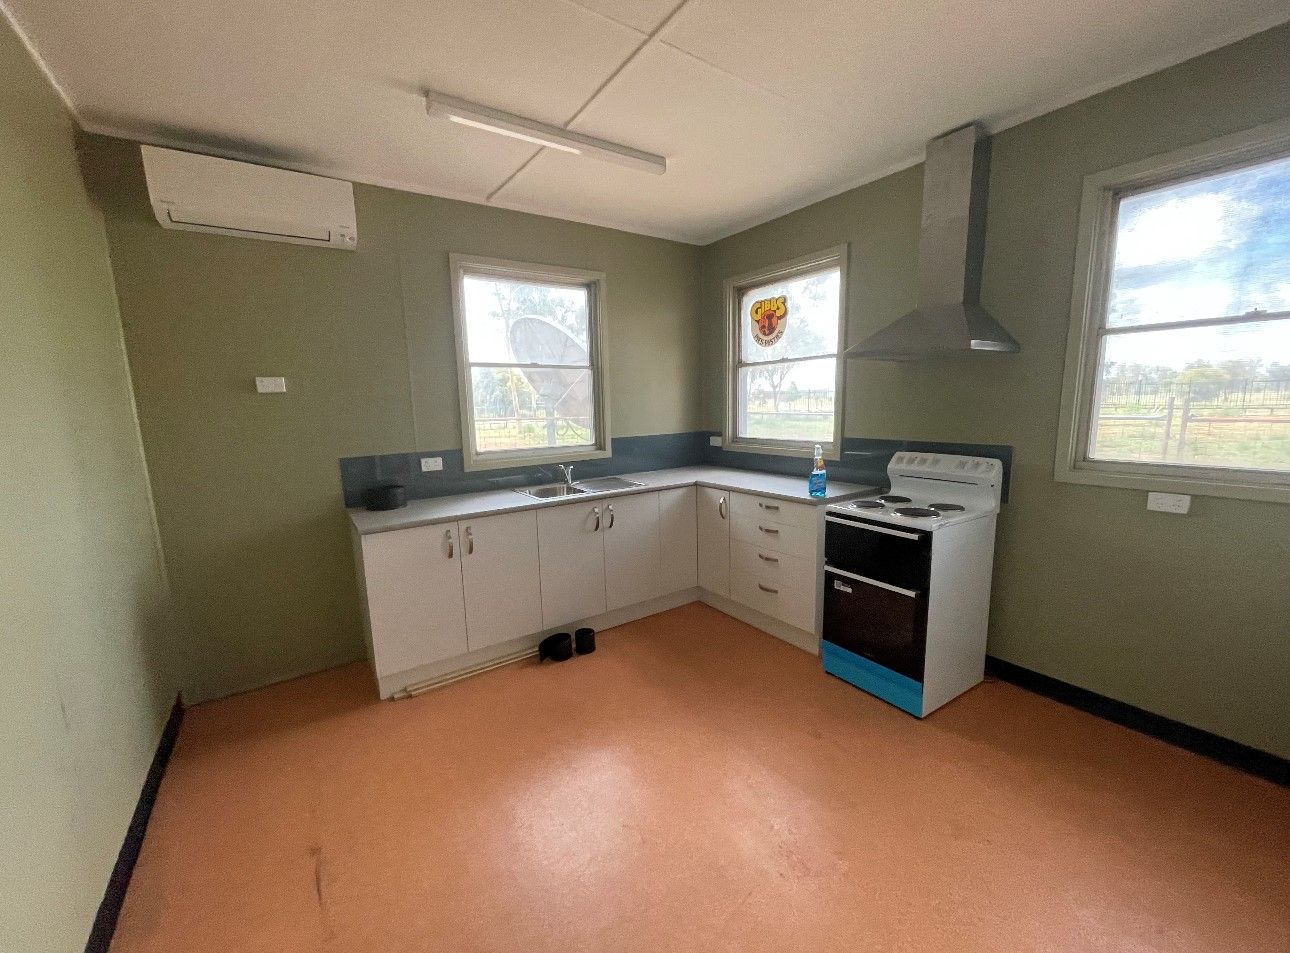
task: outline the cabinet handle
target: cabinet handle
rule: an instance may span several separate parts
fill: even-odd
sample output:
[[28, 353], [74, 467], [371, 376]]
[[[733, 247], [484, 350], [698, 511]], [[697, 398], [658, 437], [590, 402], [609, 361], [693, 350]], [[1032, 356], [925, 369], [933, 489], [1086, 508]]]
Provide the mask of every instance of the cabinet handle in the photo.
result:
[[595, 524], [593, 532], [599, 532], [601, 529], [601, 511], [599, 506], [593, 507], [593, 513], [595, 516]]
[[778, 564], [780, 560], [777, 558], [767, 556], [759, 552], [758, 555], [760, 559], [766, 562]]
[[758, 588], [762, 591], [771, 594], [778, 594], [779, 590], [777, 588], [773, 588], [765, 586], [764, 584], [758, 583]]
[[720, 497], [718, 506], [720, 518], [724, 520], [726, 517], [726, 496]]
[[445, 532], [445, 538], [448, 547], [447, 558], [452, 559], [454, 558], [455, 554], [452, 531], [450, 530]]
[[780, 531], [777, 529], [772, 529], [759, 525], [758, 528], [761, 532], [772, 535], [779, 535]]
[[615, 522], [615, 516], [612, 504], [607, 506], [609, 521], [606, 529], [612, 529]]
[[465, 530], [466, 555], [473, 555], [474, 549], [474, 543], [471, 529], [468, 525]]
[[761, 509], [766, 510], [774, 511], [778, 512], [781, 506], [758, 501], [758, 505]]

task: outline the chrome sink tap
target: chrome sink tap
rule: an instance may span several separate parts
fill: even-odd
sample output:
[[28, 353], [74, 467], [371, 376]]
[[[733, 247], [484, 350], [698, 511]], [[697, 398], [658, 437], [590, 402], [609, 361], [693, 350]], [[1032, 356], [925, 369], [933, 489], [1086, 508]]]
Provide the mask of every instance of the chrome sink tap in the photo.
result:
[[565, 465], [561, 464], [556, 466], [561, 472], [563, 474], [566, 486], [573, 486], [573, 464]]

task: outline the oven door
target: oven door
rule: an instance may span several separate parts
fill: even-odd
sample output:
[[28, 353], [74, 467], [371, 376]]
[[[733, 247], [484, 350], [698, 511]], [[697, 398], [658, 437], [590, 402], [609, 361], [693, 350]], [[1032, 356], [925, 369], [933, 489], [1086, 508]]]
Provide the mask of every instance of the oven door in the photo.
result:
[[823, 640], [829, 642], [921, 683], [924, 675], [927, 610], [927, 590], [908, 588], [826, 564], [825, 574]]
[[927, 590], [930, 581], [932, 538], [931, 532], [892, 526], [849, 516], [829, 513], [826, 517], [826, 563], [835, 568], [907, 590]]

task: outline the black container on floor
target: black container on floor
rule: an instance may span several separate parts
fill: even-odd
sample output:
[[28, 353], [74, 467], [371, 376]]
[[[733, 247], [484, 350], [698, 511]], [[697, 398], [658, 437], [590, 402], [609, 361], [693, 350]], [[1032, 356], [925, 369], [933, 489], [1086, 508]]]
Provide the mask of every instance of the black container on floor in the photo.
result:
[[539, 644], [539, 660], [565, 661], [571, 658], [573, 653], [572, 638], [568, 632], [554, 634], [543, 639]]
[[582, 655], [589, 654], [595, 651], [596, 645], [595, 637], [597, 632], [591, 628], [579, 628], [574, 632], [575, 643], [575, 647], [577, 654]]

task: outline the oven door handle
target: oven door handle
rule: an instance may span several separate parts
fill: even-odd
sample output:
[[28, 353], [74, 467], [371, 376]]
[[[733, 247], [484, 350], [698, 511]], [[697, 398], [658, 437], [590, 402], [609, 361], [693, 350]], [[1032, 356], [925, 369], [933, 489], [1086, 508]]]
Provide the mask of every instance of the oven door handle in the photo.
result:
[[825, 565], [825, 573], [832, 573], [869, 585], [900, 594], [910, 598], [915, 598], [919, 597], [919, 592], [849, 572]]
[[919, 534], [906, 532], [894, 529], [885, 528], [832, 516], [826, 515], [824, 520], [852, 528], [890, 535], [912, 540], [918, 540], [922, 538]]

